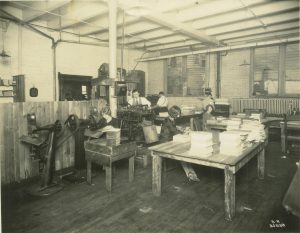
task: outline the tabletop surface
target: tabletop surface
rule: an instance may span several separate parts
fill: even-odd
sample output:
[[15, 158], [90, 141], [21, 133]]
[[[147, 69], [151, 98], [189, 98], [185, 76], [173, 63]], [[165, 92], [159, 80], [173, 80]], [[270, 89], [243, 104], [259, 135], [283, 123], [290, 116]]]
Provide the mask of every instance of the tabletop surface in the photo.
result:
[[241, 154], [237, 156], [233, 156], [225, 155], [219, 153], [219, 144], [215, 144], [214, 148], [214, 152], [211, 155], [203, 157], [201, 156], [201, 152], [198, 153], [200, 154], [194, 154], [189, 151], [190, 149], [190, 142], [186, 142], [182, 143], [170, 141], [151, 147], [149, 147], [149, 150], [151, 150], [155, 152], [167, 154], [175, 156], [197, 159], [203, 161], [211, 162], [216, 163], [227, 165], [235, 165], [244, 158], [251, 152], [256, 149], [261, 149], [264, 147], [264, 143], [260, 142], [261, 143], [253, 143], [243, 150]]
[[[222, 126], [227, 126], [227, 121], [231, 119], [230, 118], [226, 118], [222, 120], [212, 119], [207, 120], [207, 124], [211, 125]], [[262, 124], [266, 124], [276, 121], [282, 121], [283, 119], [284, 118], [272, 117], [265, 117], [267, 118], [263, 118], [261, 121]], [[243, 119], [252, 119], [248, 117], [249, 118], [241, 117]], [[237, 118], [235, 115], [234, 118]]]

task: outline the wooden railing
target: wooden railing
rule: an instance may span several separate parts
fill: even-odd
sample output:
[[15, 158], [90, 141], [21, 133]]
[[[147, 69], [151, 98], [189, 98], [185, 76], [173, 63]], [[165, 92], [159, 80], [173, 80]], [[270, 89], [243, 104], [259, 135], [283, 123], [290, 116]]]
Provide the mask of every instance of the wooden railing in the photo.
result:
[[[94, 100], [92, 101], [83, 101], [79, 102], [75, 101], [51, 102], [39, 102], [17, 103], [10, 103], [0, 104], [0, 146], [1, 168], [1, 184], [19, 182], [24, 179], [38, 175], [39, 172], [38, 161], [33, 159], [30, 154], [29, 147], [20, 142], [20, 136], [28, 134], [27, 117], [27, 113], [36, 113], [37, 125], [41, 126], [49, 124], [53, 124], [56, 120], [60, 120], [63, 126], [65, 121], [70, 114], [75, 114], [80, 118], [85, 118], [89, 116], [90, 108], [91, 106], [96, 107], [100, 110], [106, 103], [102, 100]], [[74, 137], [70, 137], [57, 148], [55, 166], [57, 170], [70, 167], [74, 165], [74, 156], [75, 152]]]

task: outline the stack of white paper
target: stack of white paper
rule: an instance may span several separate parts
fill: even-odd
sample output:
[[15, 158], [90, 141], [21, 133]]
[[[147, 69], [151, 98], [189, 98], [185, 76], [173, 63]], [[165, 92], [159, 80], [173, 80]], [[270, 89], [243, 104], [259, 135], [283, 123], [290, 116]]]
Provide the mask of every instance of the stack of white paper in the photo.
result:
[[250, 131], [249, 136], [248, 134], [247, 141], [248, 141], [251, 142], [249, 141], [261, 142], [265, 140], [266, 136], [265, 132], [264, 125], [262, 124], [257, 120], [244, 120], [242, 125], [241, 128], [241, 129]]
[[240, 128], [241, 124], [241, 119], [239, 118], [233, 118], [227, 121], [227, 130], [236, 130]]
[[221, 133], [220, 132], [219, 138], [220, 136], [220, 154], [235, 156], [240, 155], [244, 148], [244, 145], [241, 140], [241, 133], [237, 131], [225, 131]]
[[173, 138], [173, 142], [183, 143], [191, 141], [190, 140], [190, 136], [186, 134], [176, 134], [178, 135], [174, 135]]
[[190, 133], [191, 141], [191, 145], [189, 153], [192, 155], [196, 155], [200, 157], [206, 157], [212, 155], [213, 151], [213, 136], [211, 132], [195, 131], [194, 131]]
[[252, 113], [250, 116], [250, 118], [257, 119], [255, 120], [261, 121], [262, 119], [262, 114], [260, 113]]

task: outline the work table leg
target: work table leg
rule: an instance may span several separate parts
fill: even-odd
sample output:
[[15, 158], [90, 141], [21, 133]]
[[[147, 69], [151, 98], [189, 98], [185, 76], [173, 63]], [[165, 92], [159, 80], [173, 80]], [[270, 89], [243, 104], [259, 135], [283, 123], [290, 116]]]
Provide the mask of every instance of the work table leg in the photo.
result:
[[286, 126], [283, 124], [279, 125], [281, 126], [281, 148], [283, 153], [286, 153], [287, 151], [287, 141], [286, 137], [287, 137], [286, 133], [287, 129], [286, 131]]
[[264, 179], [265, 171], [265, 150], [263, 149], [258, 155], [257, 160], [258, 174], [258, 178], [260, 179]]
[[92, 164], [91, 160], [87, 160], [87, 182], [88, 184], [92, 184]]
[[226, 165], [224, 172], [225, 174], [225, 183], [224, 187], [225, 199], [225, 219], [231, 221], [233, 218], [235, 214], [235, 175], [228, 165], [227, 167]]
[[112, 165], [110, 162], [109, 166], [105, 166], [106, 176], [106, 189], [110, 192], [111, 192], [112, 184]]
[[152, 166], [152, 190], [154, 195], [156, 196], [160, 196], [161, 194], [161, 185], [162, 167], [162, 158], [158, 155], [157, 155], [152, 152], [151, 153], [153, 159]]
[[129, 158], [129, 182], [132, 182], [134, 179], [134, 162], [135, 156], [133, 156]]

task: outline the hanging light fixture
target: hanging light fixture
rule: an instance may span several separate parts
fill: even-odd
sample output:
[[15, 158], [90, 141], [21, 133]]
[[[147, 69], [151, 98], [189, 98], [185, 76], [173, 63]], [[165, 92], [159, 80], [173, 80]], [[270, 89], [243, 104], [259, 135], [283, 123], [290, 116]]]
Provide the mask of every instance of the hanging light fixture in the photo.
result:
[[7, 31], [8, 25], [8, 21], [3, 21], [1, 20], [2, 36], [2, 50], [0, 54], [0, 57], [5, 58], [6, 58], [10, 57], [11, 56], [7, 54], [5, 50], [5, 34]]

